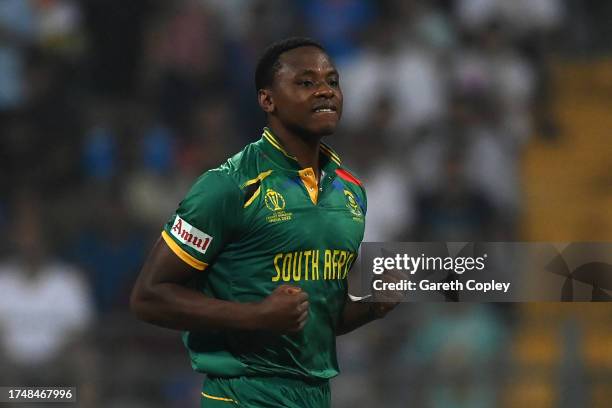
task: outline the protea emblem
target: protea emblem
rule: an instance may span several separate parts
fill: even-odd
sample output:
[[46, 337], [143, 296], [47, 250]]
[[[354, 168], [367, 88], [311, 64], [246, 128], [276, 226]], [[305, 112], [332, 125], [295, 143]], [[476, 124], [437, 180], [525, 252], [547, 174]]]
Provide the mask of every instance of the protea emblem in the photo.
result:
[[354, 196], [350, 191], [344, 189], [344, 193], [347, 199], [347, 201], [346, 205], [354, 216], [356, 217], [360, 217], [363, 215], [361, 210]]

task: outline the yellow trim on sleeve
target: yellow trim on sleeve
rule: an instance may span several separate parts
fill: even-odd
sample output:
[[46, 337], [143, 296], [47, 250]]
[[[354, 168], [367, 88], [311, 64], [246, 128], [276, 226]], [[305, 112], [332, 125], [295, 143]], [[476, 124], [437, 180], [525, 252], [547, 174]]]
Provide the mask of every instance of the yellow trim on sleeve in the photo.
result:
[[209, 399], [227, 402], [236, 403], [238, 402], [230, 398], [220, 397], [213, 396], [205, 393], [203, 392], [201, 392], [202, 396]]
[[171, 250], [182, 260], [189, 265], [198, 270], [204, 271], [209, 265], [195, 258], [191, 255], [185, 251], [171, 238], [165, 230], [161, 233], [162, 238]]
[[318, 185], [313, 169], [309, 167], [299, 171], [300, 178], [306, 189], [313, 204], [317, 205], [318, 195]]

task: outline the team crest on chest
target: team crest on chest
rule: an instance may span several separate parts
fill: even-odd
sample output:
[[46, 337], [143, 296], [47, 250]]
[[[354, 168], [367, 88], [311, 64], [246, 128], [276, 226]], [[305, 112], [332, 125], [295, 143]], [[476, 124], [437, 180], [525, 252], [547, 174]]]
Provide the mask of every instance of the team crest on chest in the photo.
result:
[[347, 202], [346, 201], [346, 206], [350, 211], [353, 216], [353, 219], [357, 221], [363, 222], [363, 213], [354, 196], [353, 193], [347, 190], [344, 190], [344, 194], [346, 198]]
[[284, 211], [286, 204], [285, 200], [283, 195], [272, 189], [268, 188], [266, 191], [264, 198], [265, 207], [273, 213], [265, 218], [269, 223], [275, 223], [279, 222], [288, 221], [292, 219], [292, 213]]

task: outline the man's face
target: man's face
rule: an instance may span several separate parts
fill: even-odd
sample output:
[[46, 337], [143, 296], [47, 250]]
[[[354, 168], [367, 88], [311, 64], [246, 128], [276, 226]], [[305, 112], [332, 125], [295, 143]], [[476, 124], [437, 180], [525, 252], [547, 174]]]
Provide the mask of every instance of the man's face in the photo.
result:
[[339, 84], [339, 75], [327, 54], [316, 47], [307, 46], [297, 48], [286, 52], [280, 56], [281, 67], [276, 74], [270, 90], [274, 108], [272, 112], [284, 126], [299, 133], [303, 133], [320, 136], [332, 134], [335, 130], [342, 113], [343, 96]]

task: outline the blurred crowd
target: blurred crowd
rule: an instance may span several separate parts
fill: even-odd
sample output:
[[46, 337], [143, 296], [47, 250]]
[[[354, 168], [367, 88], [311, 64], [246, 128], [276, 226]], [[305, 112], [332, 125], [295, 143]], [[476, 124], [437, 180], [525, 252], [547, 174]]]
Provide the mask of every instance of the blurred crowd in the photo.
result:
[[[519, 162], [526, 142], [534, 135], [553, 141], [561, 134], [551, 110], [550, 61], [566, 16], [573, 12], [575, 32], [565, 46], [585, 44], [602, 25], [590, 25], [584, 2], [553, 0], [430, 0], [426, 1], [312, 0], [132, 0], [128, 2], [99, 0], [1, 0], [0, 9], [0, 227], [9, 232], [0, 236], [0, 384], [78, 383], [86, 406], [178, 406], [197, 394], [200, 379], [191, 375], [177, 337], [145, 327], [132, 320], [126, 308], [129, 291], [151, 244], [197, 175], [216, 166], [245, 144], [258, 139], [265, 119], [256, 103], [253, 74], [258, 57], [268, 43], [290, 35], [308, 35], [323, 43], [339, 68], [346, 110], [339, 133], [327, 140], [367, 186], [369, 206], [366, 241], [499, 241], [521, 239], [517, 227], [523, 209]], [[384, 334], [368, 329], [344, 341], [340, 349], [346, 378], [337, 388], [338, 406], [377, 406], [357, 402], [353, 384], [367, 383], [377, 398], [386, 390], [377, 370], [391, 370], [390, 375], [416, 378], [426, 366], [480, 385], [465, 395], [465, 384], [423, 392], [422, 399], [434, 407], [495, 406], [494, 387], [486, 387], [486, 370], [501, 366], [499, 355], [512, 314], [507, 308], [476, 305], [451, 309], [416, 306], [399, 311], [381, 327], [399, 334], [389, 346], [392, 353], [384, 360], [372, 347]], [[457, 353], [463, 357], [451, 366], [439, 364]], [[459, 339], [451, 347], [443, 341], [449, 336]]]

